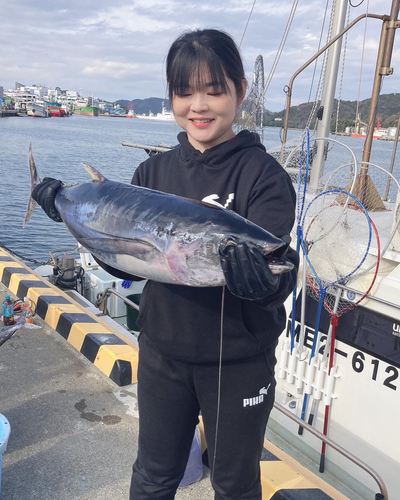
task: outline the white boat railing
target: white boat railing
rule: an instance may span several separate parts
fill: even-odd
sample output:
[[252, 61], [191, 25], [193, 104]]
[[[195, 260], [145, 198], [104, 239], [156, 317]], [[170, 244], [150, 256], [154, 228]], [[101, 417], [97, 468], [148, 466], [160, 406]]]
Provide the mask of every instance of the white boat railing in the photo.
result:
[[[365, 297], [366, 298], [376, 302], [378, 302], [400, 310], [400, 305], [378, 297], [368, 294], [366, 294]], [[335, 286], [341, 289], [351, 292], [355, 294], [360, 294], [360, 292], [355, 289], [339, 283], [338, 282]]]
[[139, 311], [139, 306], [135, 303], [115, 290], [111, 288], [107, 288], [103, 294], [103, 300], [106, 302], [111, 293], [115, 295], [122, 300], [127, 304], [138, 311]]

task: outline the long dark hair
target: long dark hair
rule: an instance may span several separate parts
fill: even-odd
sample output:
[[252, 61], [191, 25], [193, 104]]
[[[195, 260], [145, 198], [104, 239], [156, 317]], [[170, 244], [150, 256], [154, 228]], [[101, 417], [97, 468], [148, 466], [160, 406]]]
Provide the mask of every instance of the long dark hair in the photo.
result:
[[203, 69], [207, 69], [213, 85], [227, 91], [226, 76], [234, 82], [238, 98], [242, 96], [245, 77], [243, 65], [239, 50], [231, 36], [222, 31], [214, 29], [206, 29], [185, 32], [173, 42], [168, 53], [166, 69], [170, 103], [175, 95], [183, 94], [189, 87], [189, 80], [194, 77], [196, 88], [200, 88], [206, 82], [202, 81]]

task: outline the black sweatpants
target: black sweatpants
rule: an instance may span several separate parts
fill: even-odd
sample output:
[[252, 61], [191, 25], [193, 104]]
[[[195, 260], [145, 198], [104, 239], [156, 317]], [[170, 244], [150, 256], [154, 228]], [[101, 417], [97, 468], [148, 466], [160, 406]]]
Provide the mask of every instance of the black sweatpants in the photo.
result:
[[142, 334], [139, 342], [140, 346], [138, 376], [139, 436], [139, 447], [137, 459], [133, 466], [130, 500], [174, 500], [177, 488], [184, 474], [200, 410], [203, 419], [212, 479], [216, 500], [261, 500], [260, 469], [259, 464], [267, 421], [274, 401], [275, 381], [274, 377], [275, 347], [253, 357], [223, 363], [221, 373], [221, 386], [220, 407], [216, 451], [214, 456], [218, 394], [219, 363], [194, 364], [182, 362], [167, 358], [154, 349], [148, 337]]

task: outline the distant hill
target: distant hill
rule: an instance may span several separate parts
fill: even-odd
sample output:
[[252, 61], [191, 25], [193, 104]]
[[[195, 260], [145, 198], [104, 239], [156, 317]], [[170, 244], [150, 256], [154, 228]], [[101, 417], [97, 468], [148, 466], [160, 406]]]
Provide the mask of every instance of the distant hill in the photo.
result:
[[[396, 126], [400, 112], [400, 93], [394, 94], [384, 94], [380, 96], [377, 111], [377, 117], [380, 118], [382, 127]], [[163, 101], [167, 110], [171, 110], [169, 100], [155, 97], [143, 99], [132, 99], [132, 106], [135, 113], [140, 114], [158, 113], [162, 111], [162, 105]], [[291, 107], [289, 119], [289, 127], [302, 129], [306, 126], [313, 104], [314, 103], [310, 102]], [[340, 101], [339, 118], [339, 131], [344, 131], [345, 127], [354, 125], [354, 121], [356, 116], [357, 101], [345, 101]], [[266, 110], [264, 114], [264, 126], [282, 127], [285, 111], [273, 112]], [[367, 122], [368, 118], [371, 98], [366, 100], [360, 101], [358, 110], [361, 122]], [[331, 122], [331, 128], [334, 130], [336, 122], [337, 104], [337, 100], [335, 99]], [[116, 102], [128, 110], [130, 106], [130, 100], [120, 100]]]
[[[136, 114], [149, 114], [149, 112], [156, 114], [157, 113], [161, 113], [162, 109], [162, 105], [163, 101], [168, 112], [170, 109], [170, 104], [168, 99], [163, 99], [155, 97], [143, 99], [132, 99], [132, 108]], [[130, 100], [119, 100], [115, 102], [128, 110], [130, 107]]]
[[[384, 94], [380, 96], [377, 109], [377, 118], [380, 118], [382, 127], [396, 126], [400, 113], [400, 93], [394, 94]], [[289, 128], [305, 128], [313, 105], [313, 103], [305, 103], [300, 105], [291, 107], [289, 118]], [[340, 101], [339, 116], [339, 131], [343, 131], [345, 127], [354, 125], [354, 121], [356, 117], [357, 101], [344, 101]], [[275, 113], [264, 112], [264, 125], [280, 127], [283, 125], [283, 120], [286, 112], [283, 110]], [[358, 110], [361, 122], [367, 122], [368, 118], [371, 99], [360, 101]], [[335, 128], [338, 101], [335, 98], [331, 121], [331, 130]]]

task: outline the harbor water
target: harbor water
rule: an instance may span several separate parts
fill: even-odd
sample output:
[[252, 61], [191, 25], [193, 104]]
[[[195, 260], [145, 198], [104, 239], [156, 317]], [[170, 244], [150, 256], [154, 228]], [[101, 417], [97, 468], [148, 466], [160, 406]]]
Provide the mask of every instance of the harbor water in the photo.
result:
[[[47, 176], [60, 179], [65, 183], [86, 182], [91, 181], [81, 163], [87, 162], [108, 178], [120, 182], [129, 183], [137, 166], [149, 157], [144, 150], [121, 146], [124, 140], [137, 144], [172, 145], [177, 143], [176, 135], [182, 130], [173, 122], [166, 122], [104, 117], [73, 116], [66, 118], [43, 119], [26, 117], [11, 117], [0, 120], [0, 197], [3, 208], [0, 214], [0, 243], [24, 256], [41, 261], [48, 261], [50, 251], [67, 247], [75, 247], [76, 243], [63, 224], [52, 222], [39, 208], [35, 211], [27, 227], [23, 230], [23, 223], [30, 192], [30, 179], [28, 163], [28, 149], [31, 141], [36, 165], [41, 179]], [[388, 170], [393, 150], [393, 142], [374, 140], [371, 161]], [[344, 148], [335, 146], [328, 154], [328, 168], [331, 170], [351, 161], [350, 154]], [[264, 143], [267, 148], [277, 150], [280, 146], [280, 128], [265, 128], [264, 133]], [[353, 149], [359, 161], [365, 140], [341, 136], [339, 140]], [[376, 182], [380, 195], [384, 196], [387, 177], [380, 175]], [[396, 158], [394, 175], [398, 180], [400, 176], [400, 159]], [[299, 136], [300, 130], [290, 130], [289, 140]], [[388, 198], [397, 196], [393, 184]]]

